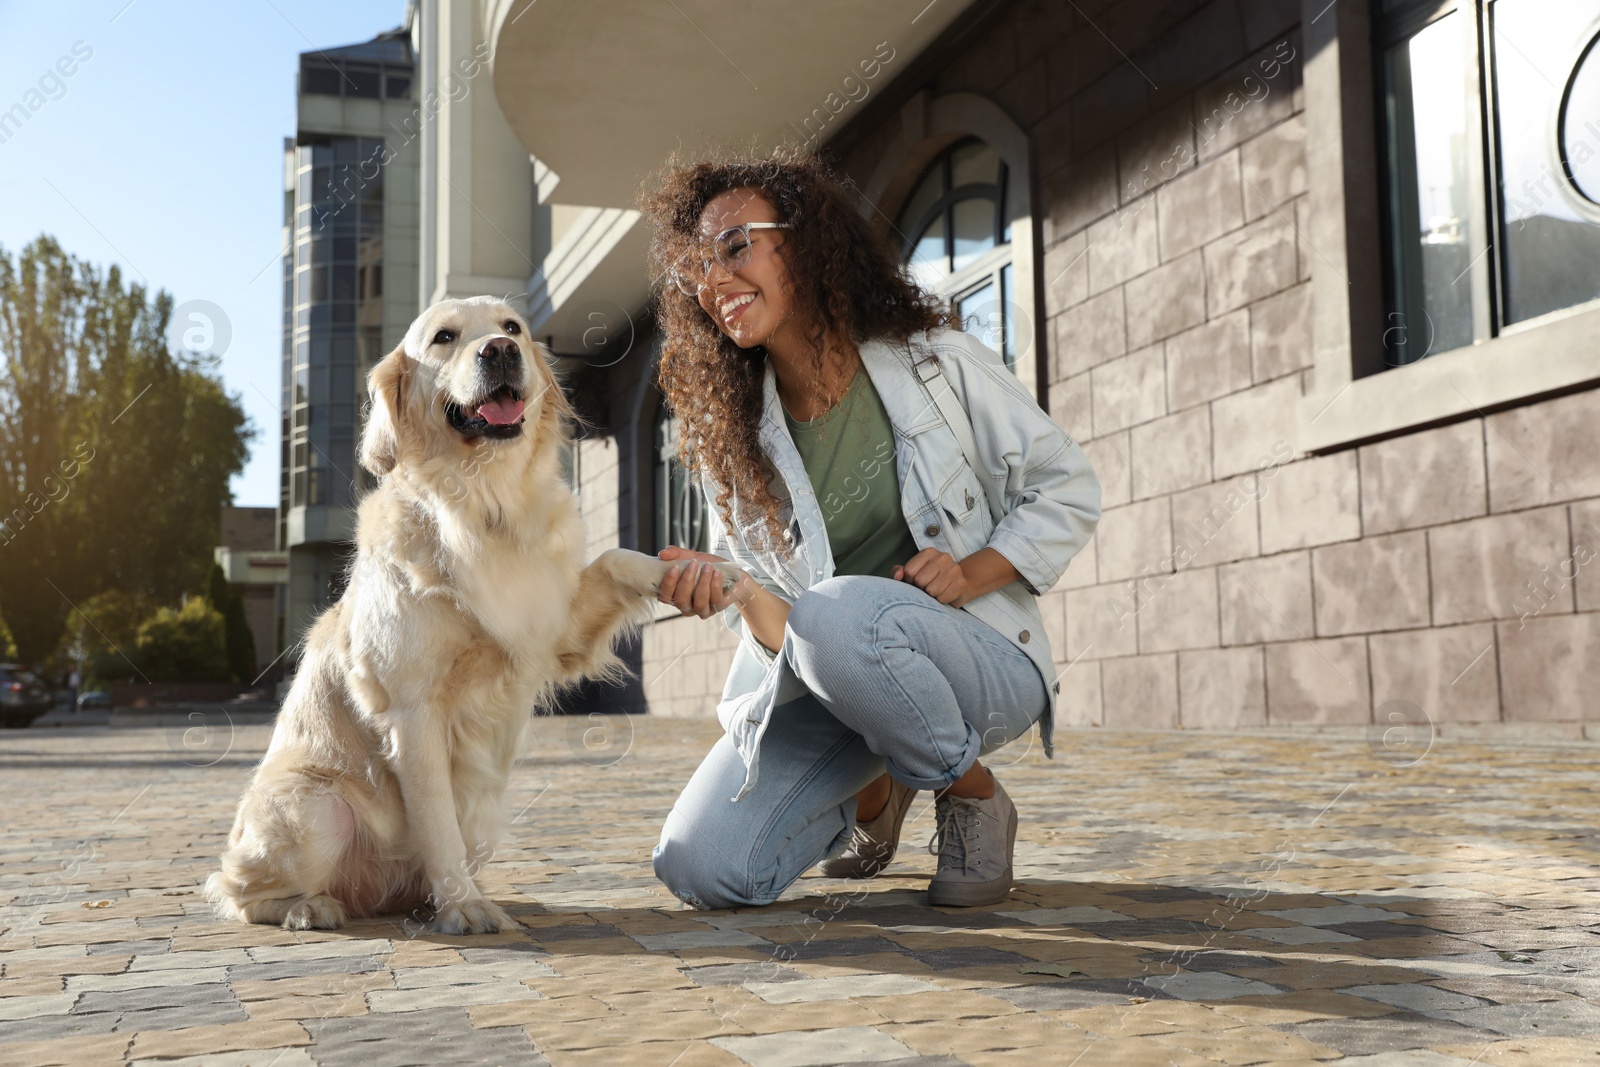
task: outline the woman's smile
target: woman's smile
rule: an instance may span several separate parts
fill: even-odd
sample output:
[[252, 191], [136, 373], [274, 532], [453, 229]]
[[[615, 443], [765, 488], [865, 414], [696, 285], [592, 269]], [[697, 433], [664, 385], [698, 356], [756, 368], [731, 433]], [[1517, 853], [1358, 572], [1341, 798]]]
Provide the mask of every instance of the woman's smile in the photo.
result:
[[730, 326], [743, 315], [744, 311], [759, 295], [752, 291], [741, 291], [741, 292], [726, 294], [719, 298], [719, 309], [724, 323]]

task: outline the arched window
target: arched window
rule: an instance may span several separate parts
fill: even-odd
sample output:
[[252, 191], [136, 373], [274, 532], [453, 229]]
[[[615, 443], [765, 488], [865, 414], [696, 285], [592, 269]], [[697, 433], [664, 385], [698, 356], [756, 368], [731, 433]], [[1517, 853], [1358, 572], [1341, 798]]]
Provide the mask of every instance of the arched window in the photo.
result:
[[902, 251], [914, 278], [926, 289], [950, 300], [966, 329], [992, 346], [1014, 372], [1017, 359], [1017, 330], [1021, 324], [1013, 322], [1015, 299], [1011, 216], [1014, 210], [1007, 197], [1008, 175], [1006, 164], [992, 146], [974, 136], [949, 146], [928, 165], [901, 210], [896, 226], [905, 240]]
[[664, 402], [658, 401], [653, 432], [653, 478], [655, 505], [655, 545], [657, 550], [672, 544], [702, 552], [708, 550], [709, 537], [706, 504], [697, 479], [678, 462], [677, 455], [677, 423]]

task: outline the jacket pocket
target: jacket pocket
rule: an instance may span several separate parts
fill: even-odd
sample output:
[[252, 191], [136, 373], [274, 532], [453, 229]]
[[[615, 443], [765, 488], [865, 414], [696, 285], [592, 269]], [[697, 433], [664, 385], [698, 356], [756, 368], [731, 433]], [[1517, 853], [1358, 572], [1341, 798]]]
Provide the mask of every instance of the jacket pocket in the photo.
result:
[[957, 474], [950, 479], [939, 493], [939, 508], [945, 528], [945, 539], [950, 545], [955, 558], [960, 559], [986, 544], [988, 531], [984, 528], [987, 505], [975, 476], [963, 462]]

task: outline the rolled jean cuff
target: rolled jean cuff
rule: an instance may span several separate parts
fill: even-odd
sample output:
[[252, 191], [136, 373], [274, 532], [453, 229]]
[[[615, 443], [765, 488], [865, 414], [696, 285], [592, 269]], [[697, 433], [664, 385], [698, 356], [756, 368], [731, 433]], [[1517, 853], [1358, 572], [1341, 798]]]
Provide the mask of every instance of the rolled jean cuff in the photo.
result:
[[[888, 774], [903, 784], [919, 790], [939, 790], [951, 785], [970, 769], [981, 753], [981, 735], [971, 723], [964, 723], [966, 730], [966, 740], [961, 754], [950, 769], [939, 775], [928, 777], [904, 766], [891, 753], [885, 756]], [[928, 770], [927, 766], [917, 769]]]

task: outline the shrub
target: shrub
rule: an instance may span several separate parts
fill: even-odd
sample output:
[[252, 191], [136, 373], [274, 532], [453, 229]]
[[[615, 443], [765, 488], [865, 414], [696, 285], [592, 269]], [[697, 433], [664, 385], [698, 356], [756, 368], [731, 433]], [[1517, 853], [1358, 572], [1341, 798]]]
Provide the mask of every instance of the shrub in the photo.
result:
[[135, 659], [142, 674], [152, 682], [189, 681], [227, 681], [231, 679], [225, 635], [225, 622], [222, 614], [200, 597], [190, 597], [179, 609], [163, 608], [139, 627]]

